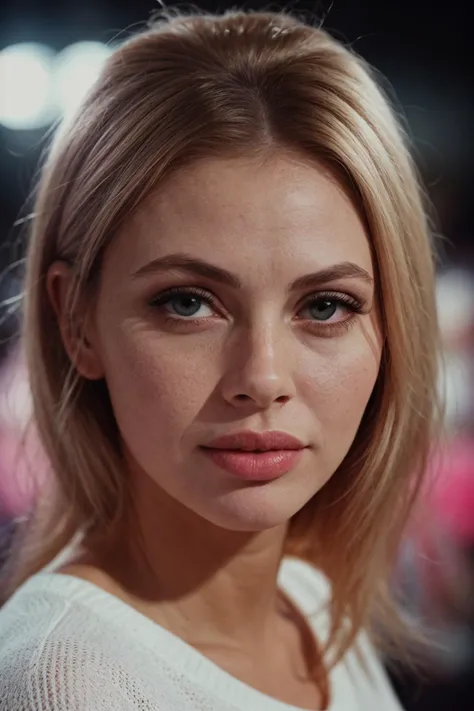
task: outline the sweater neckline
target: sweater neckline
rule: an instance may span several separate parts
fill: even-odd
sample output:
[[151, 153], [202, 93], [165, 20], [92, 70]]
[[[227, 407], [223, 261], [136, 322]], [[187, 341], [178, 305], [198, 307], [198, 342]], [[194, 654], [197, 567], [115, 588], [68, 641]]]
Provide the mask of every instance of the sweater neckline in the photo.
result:
[[[291, 705], [266, 694], [236, 678], [178, 636], [147, 617], [124, 601], [91, 582], [67, 574], [49, 570], [38, 573], [23, 586], [32, 592], [32, 587], [59, 595], [68, 602], [83, 605], [94, 614], [114, 624], [126, 625], [131, 634], [137, 635], [141, 644], [147, 647], [153, 655], [159, 656], [166, 665], [181, 673], [204, 689], [208, 689], [224, 703], [235, 702], [236, 708], [255, 709], [262, 711], [308, 711], [303, 708]], [[320, 584], [318, 592], [314, 577], [320, 575], [307, 564], [295, 558], [284, 558], [280, 568], [278, 582], [280, 588], [290, 600], [307, 618], [311, 628], [315, 632], [314, 621], [318, 621], [318, 639], [326, 634], [328, 627], [328, 615], [323, 597], [318, 605], [317, 594], [323, 590], [328, 590], [328, 582]], [[344, 711], [351, 707], [347, 705], [348, 697], [345, 704], [343, 699], [332, 699], [327, 711]], [[330, 683], [334, 690], [334, 681], [339, 672], [337, 667], [330, 673]]]

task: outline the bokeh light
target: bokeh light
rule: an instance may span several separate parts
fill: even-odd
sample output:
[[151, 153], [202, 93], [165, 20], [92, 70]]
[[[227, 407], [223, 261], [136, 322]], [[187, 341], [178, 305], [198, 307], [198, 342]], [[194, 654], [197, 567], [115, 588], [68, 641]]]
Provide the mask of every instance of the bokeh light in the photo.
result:
[[75, 113], [82, 101], [85, 95], [97, 79], [105, 62], [112, 52], [111, 47], [99, 42], [85, 41], [70, 45], [58, 54], [56, 58], [55, 81], [55, 87], [56, 101], [63, 116], [67, 117]]
[[36, 129], [46, 125], [55, 117], [55, 107], [53, 81], [54, 52], [46, 46], [38, 43], [19, 43], [9, 46], [0, 52], [0, 122], [9, 129], [16, 130]]

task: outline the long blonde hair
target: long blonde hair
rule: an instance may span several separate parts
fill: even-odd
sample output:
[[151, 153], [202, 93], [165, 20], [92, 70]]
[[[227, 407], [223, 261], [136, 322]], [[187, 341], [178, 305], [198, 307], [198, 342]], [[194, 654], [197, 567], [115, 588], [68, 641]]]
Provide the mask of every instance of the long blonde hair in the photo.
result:
[[384, 339], [383, 357], [379, 377], [352, 448], [328, 484], [291, 520], [286, 551], [312, 562], [327, 574], [333, 587], [331, 639], [337, 649], [335, 659], [344, 654], [376, 605], [380, 614], [389, 608], [385, 593], [387, 577], [400, 534], [422, 479], [437, 420], [436, 392], [438, 340], [434, 298], [434, 261], [424, 201], [402, 129], [365, 61], [323, 31], [282, 13], [228, 12], [221, 16], [198, 14], [159, 18], [150, 28], [126, 41], [114, 52], [74, 120], [58, 133], [41, 173], [27, 258], [24, 333], [35, 419], [55, 474], [55, 486], [40, 498], [9, 569], [5, 598], [23, 581], [53, 559], [82, 526], [108, 527], [120, 514], [126, 493], [120, 471], [119, 438], [105, 384], [82, 380], [70, 366], [44, 284], [51, 262], [63, 259], [75, 268], [75, 292], [70, 311], [72, 321], [77, 305], [93, 300], [103, 255], [118, 228], [169, 174], [203, 157], [246, 154], [282, 148], [331, 167], [345, 184], [366, 222], [376, 265]]

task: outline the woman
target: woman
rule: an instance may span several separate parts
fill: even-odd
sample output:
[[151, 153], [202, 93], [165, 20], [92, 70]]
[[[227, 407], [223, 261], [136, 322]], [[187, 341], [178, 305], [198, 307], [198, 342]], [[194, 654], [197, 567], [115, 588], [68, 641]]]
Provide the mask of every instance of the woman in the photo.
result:
[[114, 709], [244, 711], [306, 709], [389, 711], [400, 708], [378, 663], [366, 631], [390, 609], [383, 589], [403, 523], [419, 484], [434, 426], [437, 336], [433, 289], [433, 259], [420, 192], [397, 122], [363, 62], [323, 32], [282, 14], [225, 14], [165, 19], [117, 49], [76, 118], [60, 132], [43, 169], [27, 262], [25, 338], [36, 419], [57, 479], [56, 489], [44, 495], [10, 566], [0, 623], [1, 709]]

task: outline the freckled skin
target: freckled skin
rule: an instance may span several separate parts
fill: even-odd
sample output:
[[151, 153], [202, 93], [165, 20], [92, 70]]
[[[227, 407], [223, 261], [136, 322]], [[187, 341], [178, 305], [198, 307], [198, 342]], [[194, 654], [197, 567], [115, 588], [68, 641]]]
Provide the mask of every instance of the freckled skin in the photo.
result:
[[[218, 526], [238, 531], [259, 531], [283, 524], [317, 493], [341, 463], [354, 438], [377, 377], [381, 348], [373, 286], [359, 278], [341, 278], [324, 286], [323, 291], [351, 296], [366, 305], [361, 315], [340, 304], [328, 322], [309, 318], [307, 303], [314, 289], [289, 293], [289, 285], [299, 277], [344, 262], [352, 262], [374, 276], [369, 242], [363, 225], [349, 198], [325, 170], [282, 154], [262, 164], [250, 159], [214, 159], [197, 164], [177, 174], [150, 199], [121, 231], [105, 256], [96, 310], [93, 341], [108, 385], [114, 411], [125, 445], [130, 472], [138, 489], [154, 483], [181, 506]], [[198, 447], [221, 435], [250, 429], [255, 431], [282, 430], [298, 437], [309, 446], [297, 466], [277, 480], [255, 486], [242, 481], [216, 466]], [[172, 253], [184, 253], [234, 273], [241, 282], [240, 290], [178, 269], [132, 278], [144, 264]], [[176, 312], [183, 299], [158, 306], [148, 302], [171, 287], [194, 287], [212, 293], [216, 306], [200, 302], [197, 313], [188, 318]]]

